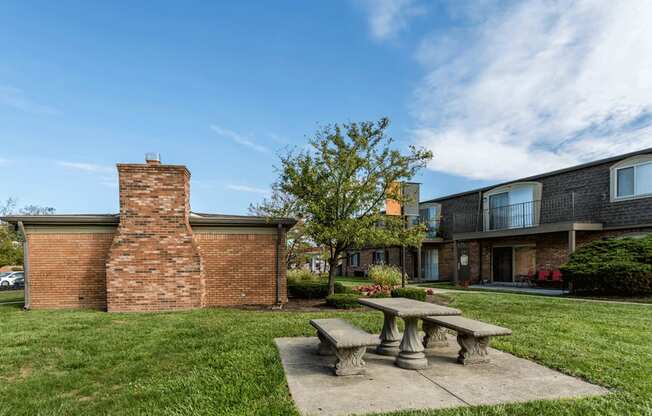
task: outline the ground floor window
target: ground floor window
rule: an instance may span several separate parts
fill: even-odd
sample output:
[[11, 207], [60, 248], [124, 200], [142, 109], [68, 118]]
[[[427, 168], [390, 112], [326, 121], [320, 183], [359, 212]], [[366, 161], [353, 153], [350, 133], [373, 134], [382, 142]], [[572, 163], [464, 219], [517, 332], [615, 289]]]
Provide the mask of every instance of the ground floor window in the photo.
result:
[[351, 253], [349, 259], [349, 265], [352, 267], [359, 267], [360, 263], [360, 253], [358, 252], [354, 253]]
[[385, 251], [383, 250], [375, 250], [373, 253], [373, 264], [379, 265], [381, 264], [385, 264], [386, 260], [385, 259]]
[[422, 264], [422, 275], [425, 280], [439, 280], [439, 269], [438, 248], [422, 248], [421, 260]]

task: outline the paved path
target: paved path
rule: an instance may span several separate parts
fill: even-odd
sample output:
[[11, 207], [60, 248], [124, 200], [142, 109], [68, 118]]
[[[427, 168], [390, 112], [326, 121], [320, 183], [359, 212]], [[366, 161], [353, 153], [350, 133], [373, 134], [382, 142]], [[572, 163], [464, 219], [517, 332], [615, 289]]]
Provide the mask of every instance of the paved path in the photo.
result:
[[[484, 290], [467, 290], [451, 289], [431, 288], [435, 294], [452, 293], [477, 294], [483, 294], [492, 293], [498, 295], [502, 295], [507, 294], [511, 295], [534, 296], [531, 294], [520, 292], [515, 292]], [[561, 300], [581, 302], [587, 302], [611, 304], [634, 305], [652, 307], [652, 303], [635, 302], [627, 301], [606, 300], [596, 299], [591, 299], [571, 297], [564, 297], [556, 296], [555, 299]], [[546, 295], [537, 295], [541, 297]]]

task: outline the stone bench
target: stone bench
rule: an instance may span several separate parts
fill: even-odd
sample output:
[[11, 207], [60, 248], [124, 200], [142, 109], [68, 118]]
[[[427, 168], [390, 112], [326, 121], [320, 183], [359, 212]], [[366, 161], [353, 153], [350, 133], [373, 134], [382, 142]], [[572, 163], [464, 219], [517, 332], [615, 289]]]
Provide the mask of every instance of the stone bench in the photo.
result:
[[366, 332], [341, 319], [333, 319], [315, 319], [310, 321], [311, 325], [316, 328], [318, 337], [320, 341], [318, 352], [321, 355], [330, 355], [335, 354], [337, 358], [334, 371], [337, 376], [364, 374], [366, 363], [364, 362], [363, 357], [367, 347], [376, 346], [380, 343], [379, 337]]
[[488, 355], [488, 348], [491, 336], [504, 336], [511, 335], [512, 331], [509, 329], [475, 320], [459, 316], [430, 316], [423, 319], [423, 329], [426, 334], [423, 341], [425, 348], [430, 350], [447, 345], [446, 332], [445, 328], [453, 330], [457, 332], [457, 341], [461, 348], [458, 357], [458, 362], [465, 365], [469, 364], [486, 363], [490, 361]]

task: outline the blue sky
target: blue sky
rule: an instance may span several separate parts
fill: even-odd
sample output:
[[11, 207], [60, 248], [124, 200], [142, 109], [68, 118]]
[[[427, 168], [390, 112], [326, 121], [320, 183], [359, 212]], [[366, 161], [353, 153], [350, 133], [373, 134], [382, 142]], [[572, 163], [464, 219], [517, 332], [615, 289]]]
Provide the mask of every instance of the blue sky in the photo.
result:
[[277, 1], [272, 8], [269, 2], [157, 2], [155, 6], [124, 2], [4, 2], [0, 18], [0, 199], [17, 196], [20, 205], [33, 204], [52, 206], [60, 213], [117, 211], [118, 200], [114, 165], [118, 162], [142, 162], [145, 151], [160, 151], [164, 163], [187, 164], [193, 175], [191, 204], [194, 211], [245, 213], [249, 203], [261, 200], [274, 178], [278, 151], [303, 145], [319, 124], [391, 117], [391, 134], [400, 148], [416, 143], [433, 149], [436, 158], [420, 177], [423, 199], [652, 145], [652, 98], [651, 9], [647, 1], [633, 1], [626, 11], [600, 1], [586, 2], [421, 2], [414, 0], [340, 1], [321, 2]]

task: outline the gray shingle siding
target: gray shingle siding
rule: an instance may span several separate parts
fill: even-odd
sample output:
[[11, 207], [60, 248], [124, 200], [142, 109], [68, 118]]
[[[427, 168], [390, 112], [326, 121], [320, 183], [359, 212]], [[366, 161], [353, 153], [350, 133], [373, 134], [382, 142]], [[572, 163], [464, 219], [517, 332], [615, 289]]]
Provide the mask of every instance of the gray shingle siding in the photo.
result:
[[[542, 196], [541, 223], [548, 223], [565, 221], [592, 222], [603, 223], [604, 227], [634, 226], [652, 223], [652, 198], [644, 198], [627, 201], [610, 202], [610, 167], [621, 160], [626, 159], [630, 155], [624, 155], [619, 159], [610, 159], [602, 163], [594, 164], [573, 170], [562, 171], [557, 174], [543, 176], [534, 180], [542, 184]], [[442, 204], [442, 230], [445, 238], [451, 238], [453, 228], [454, 216], [460, 217], [467, 216], [478, 220], [477, 228], [482, 230], [482, 215], [478, 215], [481, 202], [479, 192], [485, 192], [489, 189], [485, 188], [474, 193], [468, 193], [450, 197], [438, 198], [437, 202]], [[571, 194], [574, 194], [574, 212], [570, 205]]]

